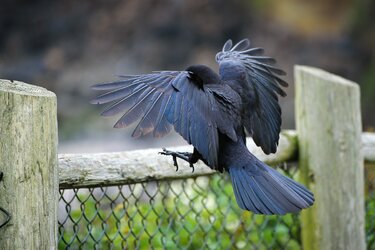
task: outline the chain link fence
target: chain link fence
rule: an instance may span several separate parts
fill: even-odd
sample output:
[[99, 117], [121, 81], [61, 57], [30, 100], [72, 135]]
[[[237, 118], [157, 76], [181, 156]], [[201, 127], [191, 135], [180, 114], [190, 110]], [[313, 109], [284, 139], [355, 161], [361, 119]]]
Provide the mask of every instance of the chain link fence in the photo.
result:
[[[60, 190], [59, 217], [59, 249], [250, 249], [282, 249], [301, 249], [299, 215], [291, 214], [283, 216], [270, 216], [256, 215], [238, 208], [232, 189], [230, 178], [227, 174], [213, 174], [215, 175], [170, 181], [158, 181], [119, 186]], [[366, 203], [366, 226], [367, 240], [369, 249], [375, 246], [375, 195], [369, 196]], [[296, 174], [295, 168], [286, 172]]]

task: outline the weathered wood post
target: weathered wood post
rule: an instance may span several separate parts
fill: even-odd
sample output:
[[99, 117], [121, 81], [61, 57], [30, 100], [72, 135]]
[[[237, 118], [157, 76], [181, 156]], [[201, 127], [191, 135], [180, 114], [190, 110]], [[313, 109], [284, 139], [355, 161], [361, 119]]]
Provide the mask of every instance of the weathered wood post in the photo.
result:
[[316, 201], [313, 207], [302, 213], [302, 233], [303, 249], [351, 249], [361, 250], [366, 248], [364, 228], [364, 182], [363, 157], [361, 151], [361, 129], [360, 91], [358, 85], [350, 81], [315, 68], [296, 65], [295, 70], [296, 98], [296, 122], [299, 144], [299, 165], [302, 180], [315, 194]]
[[43, 88], [15, 81], [0, 80], [0, 171], [4, 173], [4, 178], [0, 185], [0, 206], [9, 212], [12, 217], [9, 223], [0, 229], [0, 249], [57, 249], [57, 213], [58, 191], [57, 158], [57, 131], [56, 98], [55, 94]]

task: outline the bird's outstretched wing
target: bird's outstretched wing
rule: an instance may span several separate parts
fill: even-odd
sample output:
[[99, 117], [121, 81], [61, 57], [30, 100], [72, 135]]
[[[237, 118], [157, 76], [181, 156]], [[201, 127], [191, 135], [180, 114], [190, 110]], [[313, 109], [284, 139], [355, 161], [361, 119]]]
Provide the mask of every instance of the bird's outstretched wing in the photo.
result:
[[219, 143], [218, 132], [224, 133], [233, 140], [238, 140], [233, 126], [228, 125], [228, 121], [232, 121], [226, 116], [233, 115], [238, 112], [235, 107], [231, 108], [232, 103], [226, 97], [224, 88], [231, 88], [223, 83], [222, 88], [215, 86], [203, 85], [192, 80], [191, 72], [183, 71], [162, 71], [144, 75], [122, 76], [122, 80], [114, 82], [98, 84], [93, 86], [93, 89], [107, 91], [91, 100], [91, 104], [101, 104], [112, 103], [102, 113], [103, 116], [111, 116], [120, 113], [124, 113], [114, 126], [117, 128], [125, 127], [139, 120], [139, 122], [133, 133], [133, 137], [138, 137], [148, 134], [152, 132], [155, 137], [160, 137], [165, 135], [171, 131], [171, 124], [177, 132], [190, 144], [196, 148], [211, 167], [216, 168], [217, 164]]
[[274, 59], [266, 56], [261, 56], [263, 48], [251, 48], [250, 43], [248, 39], [244, 39], [232, 47], [232, 40], [229, 40], [225, 43], [221, 52], [217, 53], [216, 60], [219, 64], [220, 70], [220, 77], [236, 90], [241, 97], [244, 107], [244, 113], [243, 122], [246, 129], [252, 136], [256, 144], [267, 154], [276, 152], [278, 143], [281, 123], [281, 110], [278, 103], [278, 95], [285, 96], [286, 94], [280, 86], [287, 87], [287, 83], [278, 76], [285, 75], [285, 72], [272, 65], [276, 64]]

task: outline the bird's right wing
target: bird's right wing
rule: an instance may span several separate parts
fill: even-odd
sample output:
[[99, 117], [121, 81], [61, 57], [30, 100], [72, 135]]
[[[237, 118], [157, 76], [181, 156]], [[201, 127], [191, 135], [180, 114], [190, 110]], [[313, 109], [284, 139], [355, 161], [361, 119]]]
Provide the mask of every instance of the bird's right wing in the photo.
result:
[[251, 48], [249, 39], [245, 39], [233, 46], [232, 41], [228, 40], [223, 47], [222, 51], [216, 54], [216, 61], [219, 63], [221, 79], [231, 84], [238, 93], [241, 96], [245, 114], [243, 118], [244, 125], [246, 129], [252, 136], [256, 144], [267, 154], [276, 152], [279, 137], [281, 122], [281, 110], [278, 103], [278, 95], [282, 96], [286, 95], [281, 86], [285, 87], [289, 85], [277, 75], [285, 75], [283, 71], [273, 66], [276, 61], [272, 58], [258, 55], [264, 50], [260, 48]]
[[[174, 128], [189, 144], [191, 144], [196, 148], [211, 167], [217, 168], [218, 150], [219, 146], [218, 131], [226, 134], [233, 140], [237, 139], [233, 126], [228, 125], [228, 122], [223, 123], [223, 117], [228, 116], [234, 112], [227, 112], [220, 106], [225, 106], [226, 110], [232, 104], [220, 95], [221, 91], [214, 88], [210, 89], [208, 85], [202, 85], [194, 81], [190, 76], [191, 72], [183, 71], [162, 71], [144, 75], [124, 76], [121, 81], [99, 84], [92, 86], [96, 90], [108, 91], [92, 99], [91, 104], [104, 104], [112, 102], [102, 113], [103, 116], [111, 116], [120, 113], [124, 113], [117, 122], [114, 127], [119, 128], [128, 126], [138, 120], [140, 120], [133, 133], [133, 137], [138, 137], [148, 134], [152, 132], [155, 137], [160, 137], [170, 132], [172, 124]], [[230, 121], [234, 119], [226, 119]]]

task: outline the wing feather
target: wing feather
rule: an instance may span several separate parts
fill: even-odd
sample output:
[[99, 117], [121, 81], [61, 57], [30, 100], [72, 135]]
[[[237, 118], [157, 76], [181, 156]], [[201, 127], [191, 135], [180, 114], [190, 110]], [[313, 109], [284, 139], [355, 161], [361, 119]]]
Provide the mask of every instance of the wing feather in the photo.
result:
[[117, 114], [121, 112], [130, 106], [132, 106], [142, 92], [143, 91], [148, 87], [146, 86], [137, 86], [140, 88], [133, 89], [132, 92], [127, 95], [126, 95], [118, 101], [106, 108], [101, 114], [103, 116], [112, 116]]
[[171, 127], [170, 123], [168, 123], [166, 116], [167, 112], [166, 112], [170, 105], [169, 104], [171, 100], [171, 95], [163, 97], [163, 98], [160, 110], [157, 115], [156, 124], [153, 132], [153, 136], [156, 137], [161, 137], [169, 133], [171, 129]]
[[122, 86], [124, 86], [124, 84], [127, 84], [133, 82], [136, 77], [137, 76], [126, 76], [124, 80], [120, 81], [116, 81], [112, 82], [104, 83], [97, 84], [92, 86], [92, 89], [97, 90], [111, 90], [116, 89]]
[[128, 110], [117, 122], [114, 126], [116, 128], [121, 128], [129, 126], [145, 114], [146, 109], [147, 105], [147, 101], [151, 99], [152, 101], [152, 95], [155, 91], [156, 90], [149, 87], [139, 96], [139, 97], [136, 103], [131, 107]]
[[225, 44], [222, 51], [216, 55], [216, 61], [219, 63], [221, 79], [228, 82], [231, 87], [238, 92], [244, 105], [242, 114], [244, 126], [248, 132], [252, 135], [255, 142], [267, 154], [276, 152], [278, 143], [281, 124], [281, 110], [278, 103], [278, 96], [285, 96], [286, 94], [282, 87], [288, 87], [287, 83], [278, 76], [285, 75], [284, 71], [274, 66], [276, 62], [272, 57], [259, 55], [263, 52], [263, 48], [251, 48], [250, 43], [248, 39], [244, 39], [232, 47], [232, 42]]
[[147, 111], [144, 115], [132, 134], [132, 136], [137, 138], [148, 134], [154, 129], [156, 122], [158, 111], [161, 107], [162, 101], [162, 97], [163, 93], [157, 93], [157, 95], [146, 109]]

